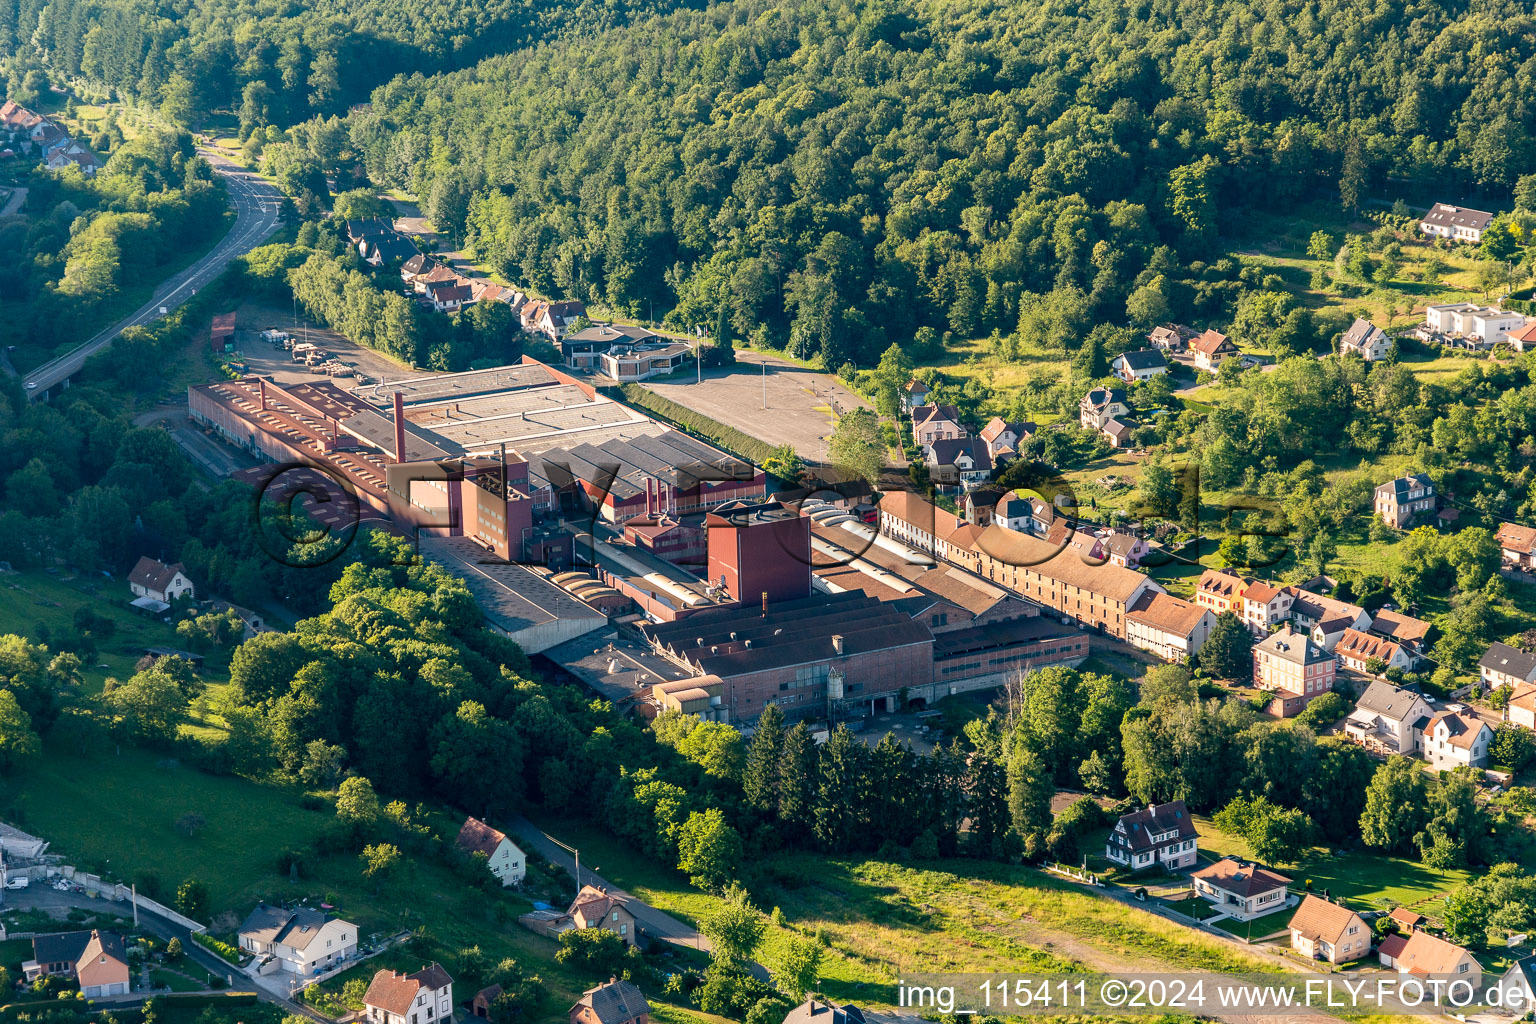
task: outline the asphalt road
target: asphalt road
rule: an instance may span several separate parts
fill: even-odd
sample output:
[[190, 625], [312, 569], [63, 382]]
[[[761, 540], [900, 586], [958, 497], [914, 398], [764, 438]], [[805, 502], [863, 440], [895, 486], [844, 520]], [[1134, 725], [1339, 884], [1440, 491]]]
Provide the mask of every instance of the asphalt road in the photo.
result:
[[90, 356], [108, 345], [126, 328], [147, 324], [161, 317], [160, 309], [178, 307], [223, 272], [230, 262], [261, 244], [280, 223], [282, 197], [276, 188], [245, 169], [206, 149], [198, 150], [224, 179], [236, 220], [225, 238], [195, 263], [161, 284], [150, 301], [126, 319], [105, 330], [69, 353], [51, 361], [25, 375], [24, 386], [30, 400], [44, 394], [79, 370]]

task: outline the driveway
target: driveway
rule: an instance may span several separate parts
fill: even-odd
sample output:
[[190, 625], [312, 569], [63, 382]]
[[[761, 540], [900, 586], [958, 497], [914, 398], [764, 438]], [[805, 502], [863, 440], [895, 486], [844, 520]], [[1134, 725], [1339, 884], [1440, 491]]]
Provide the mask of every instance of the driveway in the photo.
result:
[[[626, 906], [641, 927], [650, 935], [675, 944], [712, 952], [711, 941], [692, 926], [645, 903], [589, 869], [583, 868], [577, 880], [578, 885], [595, 885], [626, 900]], [[524, 817], [518, 816], [509, 820], [511, 831], [524, 840], [540, 855], [577, 877], [575, 859], [564, 847]], [[748, 964], [752, 974], [762, 980], [769, 980], [768, 970], [754, 961]]]
[[0, 208], [0, 217], [13, 215], [19, 212], [24, 204], [28, 193], [28, 188], [19, 186], [12, 189], [9, 197], [3, 208]]

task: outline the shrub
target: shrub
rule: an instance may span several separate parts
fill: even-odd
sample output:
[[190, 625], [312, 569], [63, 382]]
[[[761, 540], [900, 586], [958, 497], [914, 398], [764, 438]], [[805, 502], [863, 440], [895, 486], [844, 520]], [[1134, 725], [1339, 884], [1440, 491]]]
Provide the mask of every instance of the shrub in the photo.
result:
[[193, 940], [233, 964], [238, 964], [240, 959], [240, 951], [232, 945], [204, 932], [194, 932], [190, 933]]

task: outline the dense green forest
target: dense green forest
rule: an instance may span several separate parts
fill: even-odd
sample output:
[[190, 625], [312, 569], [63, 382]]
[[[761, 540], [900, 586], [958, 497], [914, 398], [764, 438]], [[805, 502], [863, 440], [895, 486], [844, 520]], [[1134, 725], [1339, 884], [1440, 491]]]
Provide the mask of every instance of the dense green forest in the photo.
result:
[[275, 0], [202, 0], [159, 3], [140, 0], [3, 0], [0, 4], [0, 56], [16, 56], [9, 93], [23, 93], [28, 71], [47, 72], [62, 80], [78, 80], [121, 97], [161, 105], [176, 121], [188, 125], [217, 109], [240, 110], [243, 125], [292, 124], [316, 113], [333, 113], [366, 98], [371, 88], [397, 74], [464, 67], [483, 57], [570, 32], [588, 34], [639, 15], [672, 9], [669, 0], [579, 0], [538, 4], [529, 0], [491, 0], [482, 3], [381, 0], [327, 0], [299, 5]]
[[224, 190], [186, 132], [169, 130], [146, 134], [118, 148], [101, 172], [88, 179], [77, 170], [31, 177], [26, 216], [0, 217], [0, 300], [13, 300], [0, 336], [22, 348], [16, 361], [30, 366], [47, 360], [58, 346], [73, 347], [100, 328], [101, 314], [122, 291], [158, 282], [172, 266], [224, 228], [226, 203]]
[[1352, 210], [1373, 196], [1478, 196], [1497, 205], [1520, 174], [1531, 169], [1533, 18], [1518, 5], [1410, 2], [1243, 0], [1065, 3], [738, 0], [649, 20], [591, 38], [560, 40], [444, 77], [403, 77], [376, 91], [371, 109], [353, 114], [351, 137], [373, 181], [423, 196], [432, 218], [518, 281], [636, 313], [673, 307], [676, 325], [716, 324], [722, 307], [736, 334], [786, 344], [796, 354], [870, 365], [888, 343], [925, 326], [970, 337], [996, 331], [1005, 345], [1074, 343], [1085, 323], [1222, 316], [1235, 297], [1223, 270], [1211, 267], [1221, 234], [1242, 231], [1246, 214], [1325, 197]]

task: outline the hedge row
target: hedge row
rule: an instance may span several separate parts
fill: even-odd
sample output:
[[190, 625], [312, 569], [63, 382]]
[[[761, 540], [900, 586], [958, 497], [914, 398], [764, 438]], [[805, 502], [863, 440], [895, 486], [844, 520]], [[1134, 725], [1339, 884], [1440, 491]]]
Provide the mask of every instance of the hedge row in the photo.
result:
[[630, 404], [637, 406], [670, 423], [760, 467], [775, 450], [774, 446], [660, 396], [638, 384], [630, 383], [622, 386], [622, 398]]
[[236, 947], [213, 936], [202, 932], [190, 932], [193, 940], [222, 957], [233, 964], [238, 965], [240, 958], [240, 952]]

